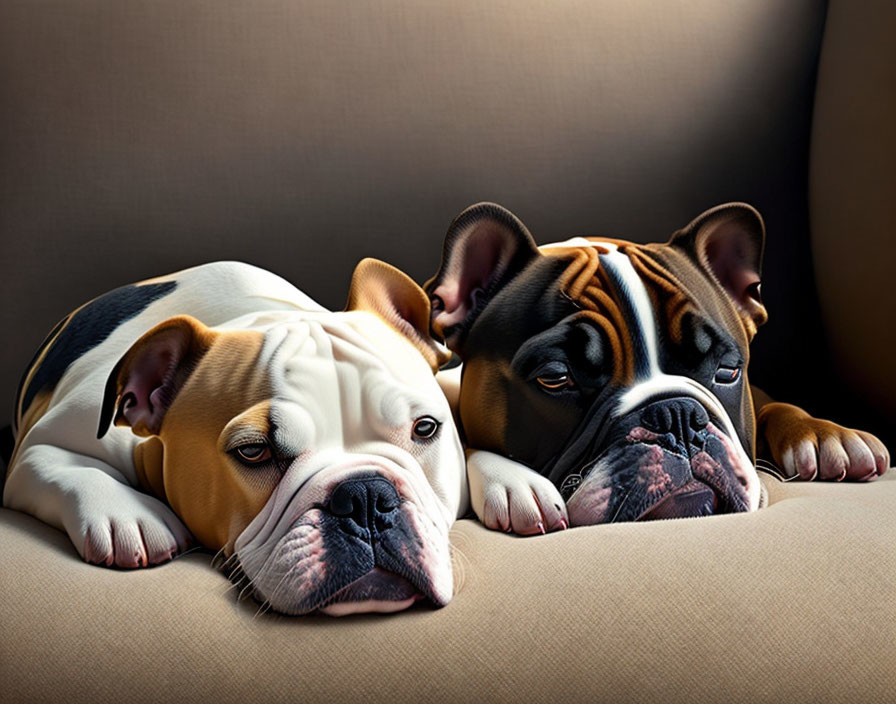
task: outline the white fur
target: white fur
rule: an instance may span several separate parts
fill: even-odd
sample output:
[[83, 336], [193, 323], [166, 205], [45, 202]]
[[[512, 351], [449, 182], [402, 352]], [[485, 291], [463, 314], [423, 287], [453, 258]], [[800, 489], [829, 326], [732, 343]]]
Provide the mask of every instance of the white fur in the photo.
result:
[[[271, 403], [271, 417], [290, 420], [276, 425], [284, 430], [277, 443], [289, 447], [296, 458], [262, 510], [242, 533], [234, 544], [244, 570], [260, 587], [283, 579], [272, 557], [292, 531], [296, 520], [324, 502], [337, 484], [355, 474], [371, 470], [391, 481], [402, 498], [414, 504], [421, 522], [417, 527], [429, 536], [433, 553], [423, 561], [431, 580], [446, 601], [451, 597], [452, 578], [448, 547], [448, 532], [455, 518], [467, 510], [467, 491], [463, 473], [464, 457], [447, 402], [424, 359], [376, 317], [362, 311], [342, 314], [305, 316], [298, 324], [272, 326], [267, 332], [261, 356], [270, 361], [275, 389]], [[410, 430], [414, 419], [426, 415], [442, 422], [440, 434], [431, 443], [413, 440]], [[288, 610], [288, 605], [272, 603], [278, 610]]]
[[[236, 550], [250, 549], [258, 556], [284, 536], [298, 515], [326, 496], [336, 481], [360, 469], [372, 469], [395, 481], [402, 497], [409, 501], [433, 544], [430, 564], [437, 587], [450, 598], [451, 574], [447, 535], [452, 521], [467, 510], [467, 492], [463, 453], [447, 402], [425, 361], [412, 344], [377, 317], [367, 312], [331, 313], [278, 276], [244, 263], [222, 262], [189, 269], [158, 280], [177, 280], [177, 287], [115, 330], [106, 340], [72, 363], [55, 389], [47, 411], [21, 441], [2, 496], [5, 506], [28, 512], [68, 533], [80, 554], [91, 561], [108, 563], [112, 550], [109, 533], [126, 542], [143, 533], [146, 555], [166, 556], [184, 548], [189, 533], [165, 504], [132, 488], [138, 486], [132, 452], [141, 440], [127, 428], [112, 427], [101, 440], [96, 437], [103, 392], [110, 370], [136, 339], [166, 318], [186, 313], [219, 330], [257, 330], [266, 335], [259, 362], [270, 375], [275, 390], [271, 412], [281, 416], [282, 442], [292, 448], [297, 457], [264, 508], [236, 540]], [[415, 417], [426, 414], [443, 421], [439, 437], [428, 445], [416, 445], [408, 431]]]

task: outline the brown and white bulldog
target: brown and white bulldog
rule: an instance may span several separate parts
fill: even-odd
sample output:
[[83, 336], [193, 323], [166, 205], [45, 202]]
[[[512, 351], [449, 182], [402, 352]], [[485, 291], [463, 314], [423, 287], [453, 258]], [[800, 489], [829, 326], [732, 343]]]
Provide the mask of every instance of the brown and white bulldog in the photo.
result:
[[449, 226], [439, 272], [425, 286], [432, 302], [432, 329], [463, 361], [457, 410], [468, 449], [468, 472], [473, 510], [488, 527], [528, 534], [574, 525], [751, 511], [760, 505], [761, 486], [754, 464], [757, 444], [791, 477], [868, 481], [883, 473], [889, 465], [888, 451], [874, 436], [810, 417], [798, 408], [752, 394], [747, 379], [750, 341], [767, 316], [759, 292], [765, 226], [756, 210], [744, 203], [725, 204], [703, 213], [664, 244], [641, 245], [616, 239], [578, 237], [539, 248], [522, 222], [498, 204], [481, 203], [466, 210]]
[[118, 289], [75, 310], [50, 333], [24, 375], [17, 399], [17, 440], [3, 493], [4, 506], [24, 511], [66, 532], [85, 561], [130, 569], [165, 562], [195, 541], [230, 558], [250, 582], [257, 598], [277, 611], [290, 614], [401, 610], [423, 597], [440, 606], [453, 597], [449, 526], [468, 506], [463, 452], [448, 405], [433, 375], [445, 355], [429, 336], [429, 302], [422, 290], [397, 269], [366, 259], [355, 270], [346, 312], [329, 312], [273, 273], [236, 262], [213, 263]]

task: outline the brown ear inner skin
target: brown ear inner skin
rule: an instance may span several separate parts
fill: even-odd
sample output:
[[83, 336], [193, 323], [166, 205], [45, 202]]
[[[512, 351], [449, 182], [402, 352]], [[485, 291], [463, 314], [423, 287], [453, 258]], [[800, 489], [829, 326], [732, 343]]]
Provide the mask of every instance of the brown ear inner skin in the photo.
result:
[[250, 468], [244, 466], [219, 446], [220, 434], [229, 421], [249, 408], [261, 404], [252, 415], [257, 429], [266, 436], [272, 386], [266, 369], [259, 367], [258, 360], [264, 337], [262, 333], [254, 331], [230, 331], [219, 334], [183, 386], [166, 414], [159, 434], [138, 445], [133, 455], [141, 485], [166, 501], [204, 547], [215, 550], [223, 549], [229, 555], [238, 536], [264, 506], [280, 479], [279, 471], [273, 466]]
[[[142, 419], [133, 425], [126, 418], [123, 410], [124, 392], [128, 378], [136, 362], [148, 354], [152, 347], [166, 336], [170, 338], [181, 337], [182, 345], [173, 378], [168, 382], [171, 394], [175, 396], [196, 365], [219, 334], [207, 328], [201, 321], [187, 315], [180, 315], [168, 319], [142, 335], [112, 369], [105, 386], [97, 437], [101, 438], [108, 432], [110, 425], [130, 427], [137, 436], [150, 437], [157, 433], [159, 427], [150, 427]], [[172, 345], [163, 344], [162, 348], [171, 351]], [[164, 419], [165, 408], [158, 422]]]
[[[762, 302], [747, 291], [747, 284], [760, 282], [766, 235], [764, 222], [759, 212], [749, 204], [734, 202], [720, 205], [710, 209], [695, 218], [683, 229], [673, 234], [667, 244], [681, 246], [698, 260], [704, 272], [724, 288], [742, 323], [749, 339], [754, 337], [759, 327], [767, 322], [768, 314]], [[739, 240], [744, 238], [723, 234], [727, 228], [740, 228], [754, 233], [741, 242], [741, 246], [749, 248], [755, 267], [744, 266], [739, 276], [734, 272], [724, 280], [720, 279], [710, 259], [710, 249], [716, 246], [723, 246], [723, 242], [730, 239]], [[738, 246], [729, 242], [727, 248]], [[742, 251], [739, 258], [746, 258]]]
[[363, 310], [374, 314], [410, 341], [419, 351], [435, 373], [439, 367], [450, 359], [450, 353], [438, 346], [429, 334], [430, 318], [430, 301], [423, 289], [404, 273], [392, 266], [376, 259], [366, 258], [357, 265], [353, 275], [345, 310]]
[[[715, 227], [702, 229], [697, 235], [696, 244], [698, 255], [705, 269], [712, 274], [728, 293], [742, 321], [749, 338], [752, 339], [760, 326], [764, 325], [768, 319], [767, 311], [760, 301], [747, 293], [748, 284], [761, 284], [760, 271], [753, 271], [748, 268], [738, 276], [736, 274], [725, 280], [719, 277], [711, 261], [712, 251], [718, 244], [716, 240], [725, 236], [721, 233], [726, 228], [738, 228], [738, 222], [718, 223]], [[761, 250], [759, 256], [753, 255], [760, 263], [756, 270], [761, 268]], [[749, 242], [747, 246], [755, 250], [754, 242]]]
[[[456, 336], [446, 335], [446, 319], [461, 311], [463, 315], [454, 322], [464, 327], [473, 324], [469, 319], [474, 306], [469, 294], [474, 290], [491, 291], [504, 277], [512, 278], [539, 254], [534, 238], [520, 219], [504, 207], [491, 202], [481, 202], [468, 207], [453, 220], [446, 233], [438, 272], [424, 283], [423, 289], [428, 297], [440, 296], [443, 300], [443, 309], [432, 314], [430, 329], [455, 352], [461, 352]], [[441, 288], [446, 285], [454, 291], [450, 298]]]

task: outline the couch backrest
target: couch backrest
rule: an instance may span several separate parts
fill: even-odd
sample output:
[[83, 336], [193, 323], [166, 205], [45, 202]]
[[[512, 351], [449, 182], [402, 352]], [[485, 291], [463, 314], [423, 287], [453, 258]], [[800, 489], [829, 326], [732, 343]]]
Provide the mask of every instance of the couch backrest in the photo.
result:
[[817, 380], [839, 403], [842, 422], [873, 429], [887, 441], [892, 455], [896, 456], [896, 229], [896, 19], [896, 4], [890, 0], [832, 1], [825, 32], [813, 121], [810, 180], [812, 245], [823, 320], [832, 355], [833, 376]]
[[421, 280], [435, 271], [446, 225], [469, 203], [494, 199], [518, 213], [541, 243], [578, 234], [608, 234], [659, 241], [707, 207], [729, 200], [748, 200], [763, 212], [769, 229], [764, 292], [772, 320], [758, 337], [753, 376], [774, 394], [802, 400], [813, 387], [810, 374], [793, 374], [793, 358], [805, 370], [822, 339], [808, 245], [806, 182], [812, 100], [826, 5], [818, 0], [553, 1], [548, 3], [315, 0], [164, 0], [122, 3], [112, 0], [0, 1], [0, 210], [2, 323], [7, 335], [0, 354], [0, 420], [5, 420], [20, 372], [48, 329], [74, 306], [117, 285], [218, 258], [243, 259], [280, 272], [327, 306], [343, 305], [353, 264], [364, 255], [386, 259]]

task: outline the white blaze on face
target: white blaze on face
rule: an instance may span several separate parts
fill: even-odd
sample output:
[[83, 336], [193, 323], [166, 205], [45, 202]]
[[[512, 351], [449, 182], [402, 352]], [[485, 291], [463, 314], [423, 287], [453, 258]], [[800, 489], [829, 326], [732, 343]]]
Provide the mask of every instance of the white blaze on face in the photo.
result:
[[[334, 488], [344, 480], [373, 473], [388, 480], [397, 490], [406, 521], [413, 526], [419, 548], [419, 568], [429, 576], [435, 593], [447, 603], [453, 587], [447, 530], [465, 506], [465, 468], [463, 451], [446, 401], [426, 361], [407, 340], [368, 312], [309, 315], [268, 326], [259, 364], [271, 370], [270, 432], [275, 446], [290, 462], [268, 502], [238, 538], [234, 547], [244, 570], [264, 599], [275, 593], [275, 609], [290, 612], [290, 603], [299, 604], [334, 568], [322, 547], [320, 525], [322, 513]], [[422, 443], [412, 435], [415, 419], [429, 415], [442, 424], [434, 439]]]
[[635, 270], [628, 256], [619, 251], [614, 242], [598, 241], [577, 237], [560, 243], [544, 245], [543, 249], [567, 247], [599, 247], [609, 251], [599, 255], [601, 263], [610, 273], [631, 307], [631, 323], [635, 329], [631, 330], [634, 352], [635, 384], [621, 395], [612, 416], [619, 418], [655, 397], [672, 393], [685, 395], [697, 399], [721, 422], [736, 449], [740, 466], [747, 474], [747, 489], [750, 511], [759, 507], [761, 487], [753, 463], [741, 445], [736, 429], [727, 412], [714, 394], [699, 382], [685, 376], [665, 374], [660, 367], [657, 346], [657, 327], [653, 309], [644, 283]]

